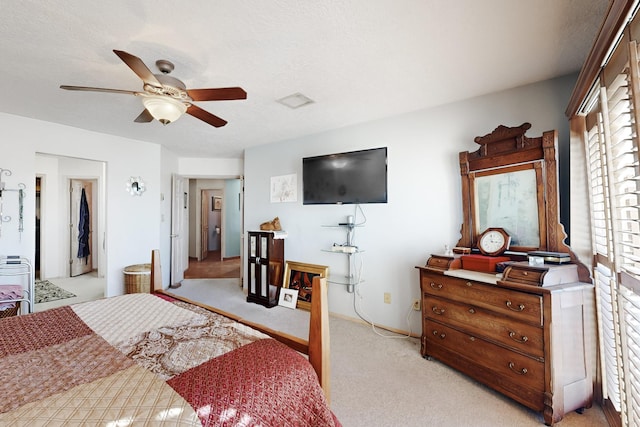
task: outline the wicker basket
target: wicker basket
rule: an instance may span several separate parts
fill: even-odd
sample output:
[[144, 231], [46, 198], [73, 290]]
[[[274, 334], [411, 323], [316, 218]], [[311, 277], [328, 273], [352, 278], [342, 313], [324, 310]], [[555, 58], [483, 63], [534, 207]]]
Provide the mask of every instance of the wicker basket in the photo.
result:
[[18, 301], [19, 302], [15, 302], [15, 306], [11, 308], [3, 309], [5, 310], [0, 310], [0, 319], [8, 317], [16, 316], [18, 313], [20, 309], [20, 302]]
[[128, 293], [150, 293], [150, 282], [151, 264], [138, 264], [136, 265], [132, 265], [127, 267], [123, 270], [124, 274], [125, 292]]

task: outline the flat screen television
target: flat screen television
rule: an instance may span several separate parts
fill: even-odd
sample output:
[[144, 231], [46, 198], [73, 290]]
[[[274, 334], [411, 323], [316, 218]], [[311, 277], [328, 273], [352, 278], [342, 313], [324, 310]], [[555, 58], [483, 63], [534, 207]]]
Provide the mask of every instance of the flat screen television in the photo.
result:
[[303, 158], [303, 204], [342, 204], [387, 203], [387, 147], [378, 148], [311, 157]]

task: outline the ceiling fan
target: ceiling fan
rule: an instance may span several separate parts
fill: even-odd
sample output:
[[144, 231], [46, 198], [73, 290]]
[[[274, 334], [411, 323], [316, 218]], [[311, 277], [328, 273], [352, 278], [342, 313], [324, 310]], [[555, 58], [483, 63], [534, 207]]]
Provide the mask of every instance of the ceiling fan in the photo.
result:
[[198, 89], [187, 89], [182, 81], [168, 75], [174, 69], [174, 65], [166, 60], [157, 60], [156, 65], [162, 74], [153, 74], [140, 58], [126, 52], [118, 50], [112, 51], [144, 81], [143, 92], [136, 91], [91, 87], [60, 85], [61, 89], [81, 91], [91, 91], [129, 94], [141, 97], [145, 110], [133, 121], [141, 123], [151, 122], [154, 118], [165, 125], [179, 119], [185, 112], [215, 127], [222, 127], [228, 122], [210, 113], [195, 105], [193, 101], [212, 101], [246, 99], [247, 93], [240, 87]]

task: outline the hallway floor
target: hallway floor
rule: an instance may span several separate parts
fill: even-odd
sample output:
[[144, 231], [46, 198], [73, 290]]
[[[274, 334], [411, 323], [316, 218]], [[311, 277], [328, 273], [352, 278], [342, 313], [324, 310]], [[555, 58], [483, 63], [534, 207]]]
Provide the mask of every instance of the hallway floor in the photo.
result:
[[189, 267], [184, 273], [184, 279], [195, 278], [240, 278], [240, 257], [237, 257], [221, 260], [220, 251], [211, 251], [205, 259], [198, 261], [194, 258], [189, 258]]

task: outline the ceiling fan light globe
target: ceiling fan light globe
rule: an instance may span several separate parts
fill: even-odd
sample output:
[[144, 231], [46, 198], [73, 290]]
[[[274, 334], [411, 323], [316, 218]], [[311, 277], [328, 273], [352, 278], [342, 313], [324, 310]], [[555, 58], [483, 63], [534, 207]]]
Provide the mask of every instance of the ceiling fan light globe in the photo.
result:
[[183, 103], [170, 97], [160, 96], [146, 96], [141, 99], [144, 106], [154, 118], [164, 125], [178, 120], [187, 110], [187, 106]]

